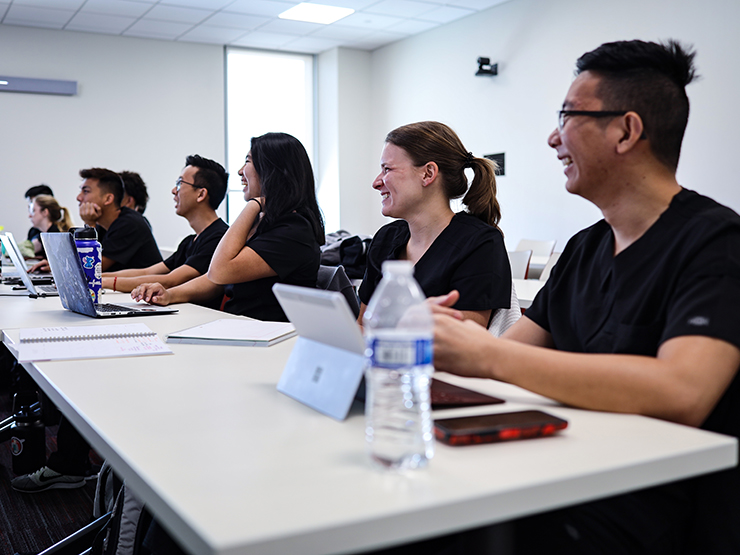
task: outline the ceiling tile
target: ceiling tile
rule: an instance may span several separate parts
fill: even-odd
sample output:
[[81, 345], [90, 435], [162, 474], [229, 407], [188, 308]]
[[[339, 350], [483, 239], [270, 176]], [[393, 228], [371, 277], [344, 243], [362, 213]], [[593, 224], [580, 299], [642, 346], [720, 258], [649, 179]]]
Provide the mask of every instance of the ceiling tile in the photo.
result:
[[382, 30], [402, 22], [401, 18], [377, 14], [372, 14], [364, 12], [356, 13], [344, 18], [333, 25], [339, 26], [356, 27], [377, 30]]
[[309, 1], [308, 3], [313, 3], [329, 5], [339, 7], [350, 8], [356, 10], [361, 10], [370, 6], [377, 3], [378, 0], [317, 0], [313, 1]]
[[438, 5], [408, 0], [384, 0], [367, 8], [366, 12], [401, 17], [416, 17], [439, 7]]
[[232, 45], [253, 47], [260, 48], [279, 48], [296, 38], [295, 35], [289, 35], [273, 33], [269, 33], [258, 31], [254, 31], [230, 43]]
[[202, 24], [197, 26], [177, 39], [180, 41], [201, 42], [215, 44], [223, 44], [228, 43], [244, 35], [245, 31], [241, 29], [214, 26]]
[[318, 30], [310, 35], [315, 37], [331, 39], [342, 41], [347, 40], [355, 40], [374, 32], [371, 30], [365, 30], [354, 27], [343, 27], [335, 25], [328, 25]]
[[400, 33], [408, 35], [412, 35], [423, 32], [435, 27], [439, 26], [439, 22], [423, 21], [416, 19], [407, 19], [402, 21], [402, 22], [387, 29], [389, 32]]
[[84, 4], [85, 0], [14, 0], [12, 3], [14, 7], [27, 6], [48, 8], [64, 10], [77, 10]]
[[74, 15], [74, 11], [68, 10], [60, 10], [44, 9], [35, 7], [12, 4], [6, 14], [3, 22], [6, 24], [36, 26], [41, 27], [61, 29]]
[[204, 24], [248, 30], [253, 29], [268, 22], [270, 18], [262, 16], [258, 16], [225, 12], [217, 12], [205, 21]]
[[199, 9], [171, 6], [167, 6], [160, 4], [153, 7], [143, 18], [170, 22], [187, 23], [195, 24], [200, 22], [212, 14], [212, 11]]
[[142, 2], [136, 2], [125, 0], [88, 0], [82, 7], [80, 13], [91, 13], [111, 15], [135, 17], [139, 17], [151, 8], [151, 4], [147, 4]]
[[405, 36], [398, 34], [378, 31], [355, 41], [348, 41], [344, 46], [365, 50], [373, 50], [380, 47], [405, 38]]
[[192, 25], [184, 23], [152, 20], [144, 19], [140, 19], [122, 34], [129, 36], [133, 36], [151, 38], [167, 39], [171, 40], [175, 39], [192, 28]]
[[446, 3], [450, 5], [464, 8], [468, 8], [478, 10], [482, 10], [487, 9], [493, 6], [498, 5], [509, 1], [511, 0], [452, 0]]
[[321, 29], [324, 25], [313, 23], [279, 19], [275, 19], [260, 28], [260, 31], [297, 35], [306, 35]]
[[137, 18], [78, 12], [65, 27], [66, 30], [119, 34], [121, 33], [135, 22]]
[[223, 8], [232, 2], [234, 0], [160, 0], [159, 4], [184, 7], [199, 8], [210, 10], [218, 10]]
[[475, 13], [475, 11], [470, 9], [466, 9], [449, 6], [442, 6], [426, 13], [420, 17], [422, 19], [436, 22], [442, 24], [450, 22], [455, 20]]
[[300, 37], [288, 43], [281, 48], [285, 50], [317, 54], [337, 47], [341, 45], [341, 41], [326, 39], [310, 36]]
[[236, 0], [235, 2], [227, 6], [224, 11], [266, 16], [271, 17], [275, 17], [299, 3], [300, 2], [284, 2], [268, 0]]

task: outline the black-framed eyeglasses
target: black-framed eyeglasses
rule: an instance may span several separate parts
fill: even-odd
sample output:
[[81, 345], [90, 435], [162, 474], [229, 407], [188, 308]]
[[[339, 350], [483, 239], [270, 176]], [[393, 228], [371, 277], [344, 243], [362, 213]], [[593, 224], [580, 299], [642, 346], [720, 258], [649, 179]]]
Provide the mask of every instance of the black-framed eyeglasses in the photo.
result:
[[176, 181], [176, 183], [175, 188], [178, 193], [181, 189], [181, 185], [184, 184], [190, 185], [194, 187], [199, 188], [196, 184], [192, 183], [186, 182], [181, 178], [183, 177], [178, 177]]
[[562, 131], [567, 117], [574, 116], [585, 116], [597, 118], [622, 116], [628, 113], [628, 111], [595, 111], [573, 110], [560, 110], [557, 112], [558, 116], [558, 130]]

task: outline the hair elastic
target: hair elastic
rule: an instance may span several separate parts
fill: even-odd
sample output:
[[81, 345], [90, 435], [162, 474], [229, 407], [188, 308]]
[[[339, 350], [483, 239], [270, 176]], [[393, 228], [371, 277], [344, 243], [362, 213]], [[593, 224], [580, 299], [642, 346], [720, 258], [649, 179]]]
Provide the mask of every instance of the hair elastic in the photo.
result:
[[251, 198], [246, 202], [252, 201], [256, 202], [259, 206], [260, 208], [260, 212], [263, 212], [264, 210], [262, 203], [256, 198]]

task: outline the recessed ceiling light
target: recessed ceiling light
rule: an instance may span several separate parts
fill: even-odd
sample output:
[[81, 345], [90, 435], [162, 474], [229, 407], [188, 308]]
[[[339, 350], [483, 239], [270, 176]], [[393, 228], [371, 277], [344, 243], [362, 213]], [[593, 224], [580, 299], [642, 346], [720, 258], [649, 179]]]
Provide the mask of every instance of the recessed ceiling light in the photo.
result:
[[354, 9], [302, 2], [277, 16], [282, 19], [286, 19], [313, 23], [326, 24], [331, 24], [353, 13]]

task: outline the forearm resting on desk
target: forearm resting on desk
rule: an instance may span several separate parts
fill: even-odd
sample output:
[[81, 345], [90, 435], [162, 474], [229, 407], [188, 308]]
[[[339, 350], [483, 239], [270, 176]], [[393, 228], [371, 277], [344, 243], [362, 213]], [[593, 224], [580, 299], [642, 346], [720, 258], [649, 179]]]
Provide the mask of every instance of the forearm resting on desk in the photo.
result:
[[[491, 378], [510, 383], [575, 407], [605, 411], [641, 414], [698, 427], [707, 417], [731, 382], [740, 364], [740, 349], [724, 341], [702, 336], [684, 336], [671, 339], [662, 344], [656, 357], [616, 354], [588, 354], [559, 351], [539, 345], [526, 344], [516, 340], [518, 323], [501, 339], [495, 338], [482, 328], [439, 314], [435, 318], [435, 367], [440, 370], [467, 376]], [[523, 327], [538, 326], [525, 317], [520, 320]], [[531, 330], [521, 335], [537, 337]]]
[[132, 291], [131, 295], [134, 300], [147, 302], [152, 304], [163, 305], [174, 304], [188, 302], [205, 302], [223, 294], [223, 287], [212, 282], [205, 276], [200, 276], [181, 285], [168, 289], [158, 283], [151, 283], [139, 285]]
[[171, 272], [167, 271], [160, 274], [156, 273], [152, 273], [145, 275], [121, 276], [116, 273], [105, 275], [102, 279], [103, 286], [104, 288], [122, 292], [130, 292], [138, 286], [144, 284], [157, 282], [166, 288], [172, 288], [179, 285], [196, 278], [201, 275], [197, 270], [187, 265], [182, 265]]

